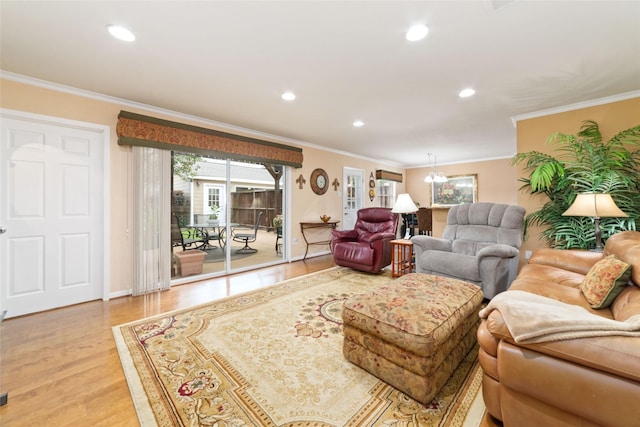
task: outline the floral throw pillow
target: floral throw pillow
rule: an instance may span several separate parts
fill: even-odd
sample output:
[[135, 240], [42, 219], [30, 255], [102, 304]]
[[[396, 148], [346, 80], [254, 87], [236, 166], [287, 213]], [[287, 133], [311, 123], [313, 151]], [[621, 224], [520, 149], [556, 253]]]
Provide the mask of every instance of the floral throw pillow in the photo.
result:
[[631, 266], [623, 261], [617, 259], [614, 255], [610, 255], [597, 262], [590, 270], [585, 277], [580, 288], [586, 299], [594, 310], [608, 307], [615, 299], [628, 283], [631, 272]]

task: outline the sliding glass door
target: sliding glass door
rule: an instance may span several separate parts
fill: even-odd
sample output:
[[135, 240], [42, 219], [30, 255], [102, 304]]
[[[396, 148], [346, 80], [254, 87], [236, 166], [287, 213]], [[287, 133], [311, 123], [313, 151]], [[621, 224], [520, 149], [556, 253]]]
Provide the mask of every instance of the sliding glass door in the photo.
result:
[[231, 270], [244, 269], [271, 263], [283, 259], [283, 238], [278, 242], [277, 228], [274, 224], [274, 220], [277, 216], [282, 214], [283, 186], [282, 172], [285, 168], [278, 166], [234, 162], [230, 162], [230, 196], [229, 200], [231, 225], [230, 247], [231, 263]]
[[[173, 279], [183, 281], [192, 280], [195, 276], [201, 278], [250, 269], [283, 261], [285, 252], [282, 220], [286, 168], [280, 165], [259, 164], [203, 157], [188, 154], [174, 153], [173, 176], [172, 213], [180, 230], [172, 230], [172, 248], [176, 262], [173, 272]], [[199, 266], [185, 270], [180, 263], [185, 258], [197, 263], [203, 252], [204, 256], [200, 272]]]

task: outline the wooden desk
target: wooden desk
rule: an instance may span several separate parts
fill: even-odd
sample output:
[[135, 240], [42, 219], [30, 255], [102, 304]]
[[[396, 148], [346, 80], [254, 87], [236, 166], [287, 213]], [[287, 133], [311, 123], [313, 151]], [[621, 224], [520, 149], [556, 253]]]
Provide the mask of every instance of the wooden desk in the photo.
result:
[[392, 254], [392, 277], [398, 277], [414, 271], [413, 249], [413, 245], [410, 240], [400, 239], [390, 241]]
[[305, 256], [304, 254], [303, 260], [306, 259], [308, 252], [309, 246], [314, 245], [326, 245], [331, 243], [331, 237], [327, 240], [309, 241], [305, 231], [310, 229], [325, 228], [335, 229], [340, 221], [329, 221], [325, 222], [319, 221], [317, 222], [300, 222], [300, 230], [306, 245]]

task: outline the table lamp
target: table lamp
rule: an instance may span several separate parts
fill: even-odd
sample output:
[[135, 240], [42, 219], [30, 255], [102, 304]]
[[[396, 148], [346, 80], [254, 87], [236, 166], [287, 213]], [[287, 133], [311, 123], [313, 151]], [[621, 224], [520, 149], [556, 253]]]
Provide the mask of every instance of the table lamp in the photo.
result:
[[[393, 213], [405, 214], [417, 212], [418, 208], [412, 200], [409, 194], [403, 193], [404, 194], [399, 194], [397, 199], [392, 210]], [[404, 224], [405, 228], [405, 234], [404, 239], [409, 239], [410, 235], [409, 226], [407, 217], [403, 217]]]
[[605, 217], [628, 217], [615, 203], [610, 194], [600, 193], [585, 193], [578, 194], [573, 204], [561, 215], [566, 216], [586, 216], [594, 218], [595, 228], [596, 245], [594, 251], [599, 252], [603, 251], [600, 226], [600, 218]]

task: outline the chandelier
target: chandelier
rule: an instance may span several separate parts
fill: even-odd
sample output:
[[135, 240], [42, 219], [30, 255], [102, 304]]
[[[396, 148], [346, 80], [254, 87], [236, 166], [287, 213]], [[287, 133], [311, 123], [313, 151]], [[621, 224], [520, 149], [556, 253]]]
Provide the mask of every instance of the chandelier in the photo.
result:
[[434, 158], [433, 168], [433, 172], [429, 173], [425, 178], [424, 181], [428, 183], [434, 182], [439, 183], [447, 182], [448, 180], [446, 176], [444, 174], [437, 172], [437, 159], [435, 155], [436, 154], [428, 153], [429, 161], [430, 164], [431, 162], [431, 158], [432, 154]]

